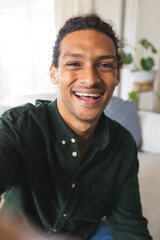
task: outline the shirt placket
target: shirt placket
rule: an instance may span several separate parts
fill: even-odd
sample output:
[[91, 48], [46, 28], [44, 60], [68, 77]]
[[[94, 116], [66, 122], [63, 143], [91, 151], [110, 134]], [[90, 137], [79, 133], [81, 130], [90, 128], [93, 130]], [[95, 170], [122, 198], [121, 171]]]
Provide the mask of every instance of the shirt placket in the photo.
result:
[[76, 198], [77, 194], [77, 190], [78, 180], [76, 172], [77, 172], [79, 166], [80, 160], [79, 152], [78, 147], [77, 140], [73, 137], [71, 137], [69, 142], [68, 140], [64, 138], [60, 141], [63, 148], [66, 148], [66, 153], [68, 158], [70, 158], [73, 163], [72, 168], [74, 164], [75, 176], [77, 177], [73, 177], [69, 187], [66, 199], [63, 210], [58, 217], [56, 222], [51, 231], [56, 232], [60, 231], [65, 225], [70, 218], [72, 214], [75, 209]]

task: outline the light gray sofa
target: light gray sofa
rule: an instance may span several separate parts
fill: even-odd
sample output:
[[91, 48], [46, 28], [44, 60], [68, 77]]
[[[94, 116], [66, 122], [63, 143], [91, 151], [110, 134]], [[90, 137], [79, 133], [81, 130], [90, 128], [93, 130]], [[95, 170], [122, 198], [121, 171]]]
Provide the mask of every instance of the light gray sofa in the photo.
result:
[[[148, 219], [150, 232], [153, 237], [153, 240], [160, 240], [160, 114], [149, 112], [142, 112], [138, 112], [140, 124], [141, 129], [142, 141], [141, 147], [138, 153], [139, 160], [140, 164], [139, 176], [140, 190], [143, 210], [144, 216]], [[0, 102], [0, 114], [9, 108], [15, 106], [28, 102], [34, 103], [35, 99], [39, 99], [54, 100], [57, 94], [40, 94], [38, 95], [32, 95], [20, 97], [9, 97], [4, 100]]]
[[141, 126], [142, 136], [142, 143], [141, 148], [142, 152], [139, 151], [138, 154], [140, 166], [139, 175], [140, 188], [141, 198], [144, 216], [148, 219], [149, 223], [149, 228], [150, 232], [153, 237], [153, 240], [160, 240], [160, 114], [155, 113], [151, 112], [139, 112], [139, 117]]

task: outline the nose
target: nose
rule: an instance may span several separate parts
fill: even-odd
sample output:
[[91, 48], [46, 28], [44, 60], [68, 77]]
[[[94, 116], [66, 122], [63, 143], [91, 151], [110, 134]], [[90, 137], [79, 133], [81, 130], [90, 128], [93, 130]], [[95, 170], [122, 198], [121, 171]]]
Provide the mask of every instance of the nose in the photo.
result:
[[89, 87], [93, 87], [97, 85], [100, 81], [100, 79], [97, 72], [95, 67], [93, 66], [88, 66], [84, 69], [83, 73], [82, 80], [83, 83]]

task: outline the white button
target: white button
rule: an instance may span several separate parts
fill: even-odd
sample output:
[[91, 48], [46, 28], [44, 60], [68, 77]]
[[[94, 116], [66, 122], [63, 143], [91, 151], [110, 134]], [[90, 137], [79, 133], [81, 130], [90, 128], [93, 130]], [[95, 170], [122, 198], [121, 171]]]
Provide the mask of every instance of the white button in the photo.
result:
[[63, 217], [66, 217], [67, 215], [67, 213], [63, 214]]
[[73, 137], [71, 140], [72, 143], [75, 143], [75, 139]]
[[56, 229], [52, 230], [55, 232], [58, 230]]
[[73, 183], [72, 186], [72, 188], [75, 188], [75, 183]]
[[77, 156], [77, 152], [72, 152], [72, 156], [75, 157]]
[[62, 140], [62, 143], [63, 145], [67, 143], [66, 142], [65, 140]]

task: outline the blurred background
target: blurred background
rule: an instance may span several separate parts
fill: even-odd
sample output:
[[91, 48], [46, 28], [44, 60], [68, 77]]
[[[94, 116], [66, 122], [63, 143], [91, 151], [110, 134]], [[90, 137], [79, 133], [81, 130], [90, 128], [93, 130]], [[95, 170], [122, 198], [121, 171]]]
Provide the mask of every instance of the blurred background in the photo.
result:
[[[121, 72], [121, 81], [114, 94], [117, 98], [114, 107], [112, 107], [113, 113], [118, 121], [123, 120], [123, 126], [130, 130], [132, 129], [135, 137], [139, 139], [138, 152], [138, 156], [140, 164], [139, 181], [140, 179], [140, 190], [144, 215], [149, 220], [149, 229], [154, 240], [159, 240], [160, 232], [160, 211], [158, 211], [160, 200], [160, 177], [159, 173], [160, 165], [160, 60], [160, 30], [159, 26], [160, 18], [160, 0], [0, 0], [0, 115], [8, 108], [28, 102], [34, 103], [36, 98], [52, 100], [56, 97], [57, 87], [50, 83], [49, 74], [49, 70], [52, 59], [52, 50], [58, 29], [61, 27], [68, 18], [81, 13], [89, 13], [93, 11], [99, 14], [104, 20], [108, 20], [112, 22], [113, 26], [120, 38], [125, 41], [126, 45], [125, 49], [127, 58], [131, 63], [131, 58], [130, 51], [134, 56], [138, 56], [137, 61], [141, 62], [142, 58], [147, 56], [147, 70], [144, 74], [148, 75], [149, 71], [149, 65], [154, 62], [153, 70], [157, 75], [149, 80], [142, 78], [136, 90], [134, 89], [133, 74], [133, 63], [124, 67]], [[137, 100], [138, 95], [138, 105], [131, 101], [129, 96], [132, 92], [132, 100]], [[138, 73], [142, 73], [143, 68], [140, 67]], [[141, 39], [145, 39], [141, 45], [139, 43]], [[152, 51], [157, 53], [153, 54], [150, 50], [150, 46]], [[114, 104], [113, 97], [111, 103]], [[149, 51], [149, 55], [145, 54]], [[138, 65], [136, 61], [134, 65]]]
[[[160, 76], [159, 72], [160, 44], [160, 30], [159, 26], [160, 18], [160, 0], [44, 0], [0, 0], [0, 100], [6, 99], [11, 96], [46, 93], [54, 93], [58, 90], [51, 84], [49, 78], [49, 69], [51, 64], [52, 54], [52, 49], [56, 36], [57, 31], [63, 24], [66, 19], [80, 13], [88, 13], [93, 11], [99, 14], [103, 19], [112, 21], [113, 26], [120, 38], [125, 40], [126, 43], [136, 47], [140, 39], [145, 38], [152, 42], [158, 51], [154, 59], [157, 72], [156, 78], [154, 82], [154, 87], [149, 91], [139, 93], [140, 101], [139, 108], [145, 110], [160, 112], [160, 101], [159, 97], [160, 91]], [[125, 100], [128, 100], [128, 93], [132, 91], [133, 86], [131, 79], [131, 72], [128, 66], [121, 71], [121, 82], [114, 95], [118, 96]]]

